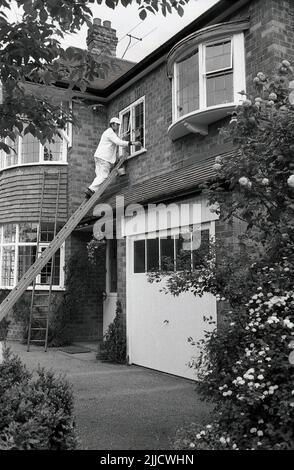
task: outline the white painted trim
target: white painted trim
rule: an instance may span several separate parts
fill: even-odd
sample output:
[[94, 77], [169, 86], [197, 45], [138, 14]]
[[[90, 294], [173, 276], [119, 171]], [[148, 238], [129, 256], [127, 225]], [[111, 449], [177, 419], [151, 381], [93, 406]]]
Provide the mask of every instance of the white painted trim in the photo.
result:
[[131, 245], [131, 239], [128, 237], [126, 237], [126, 352], [129, 365], [130, 364], [132, 364], [131, 335], [132, 327], [131, 322], [131, 318], [129, 312], [129, 304], [130, 306], [129, 297], [129, 284], [128, 280], [130, 271], [130, 268], [132, 260], [129, 258], [133, 256], [132, 254], [133, 252]]
[[238, 93], [243, 90], [246, 92], [246, 72], [245, 49], [245, 42], [244, 33], [234, 34], [232, 46], [233, 50], [233, 65], [234, 75], [233, 73], [234, 102], [238, 104], [242, 103], [246, 98], [245, 94], [244, 97]]
[[2, 171], [19, 168], [33, 166], [41, 166], [46, 165], [51, 166], [49, 165], [67, 166], [68, 164], [68, 162], [54, 161], [42, 161], [44, 162], [25, 163], [17, 165], [12, 165], [5, 168], [0, 169], [0, 173]]
[[[19, 253], [19, 247], [26, 246], [37, 246], [37, 242], [19, 242], [19, 225], [21, 222], [13, 223], [16, 227], [15, 242], [10, 242], [4, 243], [4, 226], [7, 224], [1, 224], [0, 229], [0, 270], [0, 289], [6, 289], [11, 290], [17, 285], [18, 281], [18, 275]], [[3, 247], [14, 247], [15, 252], [14, 271], [14, 282], [13, 286], [5, 286], [1, 284], [2, 280], [3, 260]], [[64, 272], [65, 262], [65, 243], [63, 243], [60, 248], [60, 259], [59, 280], [60, 282], [58, 286], [52, 286], [52, 290], [61, 291], [65, 290], [64, 281], [65, 276]], [[39, 252], [36, 256], [40, 255], [42, 248], [46, 248], [50, 242], [42, 242], [39, 246]], [[37, 286], [37, 289], [44, 290], [48, 290], [50, 286], [46, 285], [41, 286]], [[41, 282], [40, 281], [40, 273], [36, 277], [37, 283]], [[26, 290], [31, 290], [33, 286], [29, 286]]]
[[[195, 46], [195, 53], [198, 48], [199, 78], [199, 109], [178, 117], [177, 104], [177, 84], [175, 78], [177, 74], [177, 67], [178, 63], [175, 60], [173, 70], [173, 78], [174, 88], [172, 91], [172, 97], [173, 101], [172, 105], [173, 113], [173, 121], [169, 129], [173, 128], [175, 124], [191, 116], [203, 113], [207, 111], [240, 104], [243, 100], [239, 92], [246, 89], [245, 56], [245, 46], [244, 33], [243, 32], [221, 37], [214, 40], [205, 41]], [[213, 71], [206, 73], [206, 47], [223, 41], [227, 41], [231, 40], [231, 68], [220, 69], [214, 72], [224, 72], [227, 70], [232, 70], [233, 76], [233, 97], [234, 101], [231, 103], [225, 103], [211, 106], [207, 106], [206, 86], [208, 76], [213, 75]], [[204, 128], [202, 133], [201, 131], [201, 127], [195, 131], [204, 134], [208, 134]], [[193, 132], [192, 127], [189, 132]]]
[[[132, 152], [128, 158], [139, 155], [139, 154], [144, 152], [145, 150], [146, 152], [145, 145], [145, 141], [146, 137], [145, 133], [146, 129], [145, 122], [146, 107], [145, 100], [145, 95], [144, 95], [138, 99], [119, 112], [119, 118], [122, 123], [122, 118], [125, 113], [129, 111], [130, 111], [130, 127], [131, 125], [130, 133], [130, 137], [131, 141], [135, 139], [132, 138], [133, 128], [133, 126], [134, 108], [141, 103], [143, 103], [143, 117], [144, 135], [143, 148], [142, 148], [138, 151]], [[122, 156], [123, 152], [123, 148], [119, 148], [119, 155]], [[122, 126], [120, 126], [120, 135], [121, 137], [121, 132]]]

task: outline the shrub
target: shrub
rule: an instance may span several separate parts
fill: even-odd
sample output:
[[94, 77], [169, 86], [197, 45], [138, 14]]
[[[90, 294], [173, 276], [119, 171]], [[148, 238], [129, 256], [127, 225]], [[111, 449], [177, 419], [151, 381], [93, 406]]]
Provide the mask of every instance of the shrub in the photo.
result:
[[0, 449], [37, 450], [63, 450], [74, 449], [76, 445], [76, 439], [74, 430], [73, 411], [73, 399], [72, 392], [68, 384], [62, 376], [56, 377], [53, 372], [39, 368], [36, 373], [36, 378], [32, 377], [18, 358], [12, 355], [9, 351], [5, 351], [5, 358], [0, 367]]
[[121, 316], [122, 312], [121, 304], [118, 300], [117, 304], [116, 315], [114, 320], [109, 326], [104, 338], [101, 348], [101, 353], [100, 358], [103, 360], [107, 360], [118, 363], [126, 363], [126, 340]]

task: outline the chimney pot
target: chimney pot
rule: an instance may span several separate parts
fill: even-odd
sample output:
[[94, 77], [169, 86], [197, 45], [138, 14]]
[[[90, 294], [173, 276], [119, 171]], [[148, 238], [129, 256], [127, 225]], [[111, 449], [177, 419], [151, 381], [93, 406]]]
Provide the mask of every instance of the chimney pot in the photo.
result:
[[116, 55], [116, 49], [118, 41], [116, 34], [116, 30], [111, 27], [111, 22], [107, 20], [101, 24], [101, 18], [93, 18], [93, 24], [88, 30], [87, 38], [87, 42], [88, 50], [94, 54], [102, 54], [115, 57]]

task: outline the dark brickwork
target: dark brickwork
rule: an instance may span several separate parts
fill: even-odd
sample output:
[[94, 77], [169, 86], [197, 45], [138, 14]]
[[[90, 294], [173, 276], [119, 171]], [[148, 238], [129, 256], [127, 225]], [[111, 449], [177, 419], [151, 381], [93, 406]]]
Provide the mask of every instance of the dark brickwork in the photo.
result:
[[68, 196], [69, 216], [75, 211], [84, 198], [83, 192], [91, 183], [95, 175], [95, 169], [93, 156], [100, 139], [102, 133], [107, 126], [107, 118], [106, 113], [103, 107], [99, 107], [99, 112], [92, 110], [93, 102], [86, 101], [85, 103], [73, 103], [73, 112], [78, 121], [78, 125], [73, 132], [73, 145], [68, 157]]
[[[93, 284], [103, 290], [105, 289], [105, 274], [103, 273], [97, 279], [93, 277], [88, 280], [89, 287], [88, 289], [86, 298], [81, 309], [75, 311], [71, 319], [70, 332], [71, 339], [74, 341], [91, 341], [102, 340], [103, 318], [103, 301], [101, 297], [97, 295], [97, 291]], [[87, 248], [87, 243], [92, 237], [92, 232], [74, 232], [67, 242], [66, 249], [66, 259], [68, 260], [70, 256], [73, 257], [88, 257]], [[105, 253], [100, 254], [99, 262], [103, 268], [105, 265]]]

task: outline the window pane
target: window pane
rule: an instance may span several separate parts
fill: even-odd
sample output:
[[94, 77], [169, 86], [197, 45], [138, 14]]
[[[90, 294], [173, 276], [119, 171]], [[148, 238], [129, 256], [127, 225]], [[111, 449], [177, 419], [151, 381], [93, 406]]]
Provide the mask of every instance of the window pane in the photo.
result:
[[220, 43], [206, 46], [206, 73], [214, 71], [221, 70], [227, 68], [231, 68], [232, 64], [231, 63], [231, 41], [228, 41]]
[[193, 232], [192, 237], [192, 245], [193, 249], [192, 252], [193, 264], [193, 268], [197, 268], [204, 260], [204, 258], [208, 253], [209, 251], [210, 233], [208, 229], [206, 230], [197, 230]]
[[9, 167], [7, 166], [17, 165], [18, 163], [18, 136], [15, 141], [14, 141], [9, 138], [6, 139], [6, 142], [8, 146], [12, 147], [10, 154], [5, 154], [6, 156], [6, 164], [5, 166]]
[[53, 137], [55, 142], [46, 143], [44, 146], [44, 160], [47, 161], [62, 161], [63, 157], [63, 139], [57, 135]]
[[1, 285], [6, 287], [7, 286], [13, 286], [14, 284], [14, 280], [15, 258], [15, 249], [16, 248], [8, 246], [10, 247], [3, 247], [2, 262], [2, 274]]
[[138, 240], [134, 241], [134, 273], [141, 273], [145, 272], [145, 240]]
[[108, 246], [109, 252], [108, 259], [109, 263], [108, 267], [109, 291], [112, 292], [117, 292], [117, 241], [118, 240], [114, 239], [112, 240], [108, 240]]
[[[53, 272], [53, 280], [52, 285], [55, 286], [60, 284], [60, 248], [56, 253], [53, 258], [54, 259]], [[41, 271], [40, 276], [40, 283], [44, 285], [50, 285], [51, 272], [52, 264], [52, 259], [49, 260], [49, 261]], [[44, 248], [43, 246], [41, 251], [45, 251], [45, 246]]]
[[23, 137], [22, 141], [21, 162], [24, 163], [29, 163], [38, 162], [39, 160], [39, 142], [36, 137], [35, 138], [32, 134], [28, 133]]
[[19, 241], [24, 243], [25, 242], [37, 242], [37, 236], [38, 224], [36, 223], [20, 223], [19, 226]]
[[[54, 223], [52, 222], [42, 222], [41, 225], [41, 232], [40, 241], [43, 242], [50, 242], [53, 240], [54, 236]], [[61, 224], [59, 223], [57, 223], [56, 233], [60, 230], [61, 226]]]
[[36, 246], [19, 246], [18, 265], [18, 280], [22, 279], [21, 278], [34, 262], [36, 258]]
[[210, 106], [227, 103], [233, 103], [233, 73], [230, 72], [226, 74], [215, 76], [207, 77], [207, 106]]
[[128, 111], [124, 113], [122, 117], [121, 132], [121, 137], [123, 140], [130, 141], [130, 111]]
[[3, 242], [6, 243], [14, 243], [16, 239], [16, 224], [6, 224], [8, 225], [4, 225], [4, 238]]
[[173, 271], [174, 269], [174, 239], [170, 236], [169, 236], [165, 239], [160, 239], [161, 259], [161, 270], [166, 271]]
[[148, 239], [147, 242], [147, 271], [154, 271], [159, 269], [159, 239], [157, 238], [155, 239]]
[[[144, 103], [142, 102], [135, 106], [133, 116], [133, 129], [132, 140], [140, 141], [142, 145], [143, 148], [144, 146]], [[142, 147], [136, 147], [132, 150], [134, 151], [138, 151]]]
[[191, 264], [192, 260], [191, 253], [191, 234], [192, 233], [189, 232], [180, 234], [178, 239], [176, 239], [176, 269], [177, 271], [184, 270], [191, 270]]
[[198, 50], [197, 52], [181, 61], [182, 62], [177, 63], [177, 91], [176, 89], [177, 97], [177, 116], [181, 116], [188, 113], [193, 111], [199, 109], [199, 73]]

